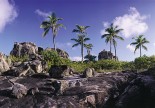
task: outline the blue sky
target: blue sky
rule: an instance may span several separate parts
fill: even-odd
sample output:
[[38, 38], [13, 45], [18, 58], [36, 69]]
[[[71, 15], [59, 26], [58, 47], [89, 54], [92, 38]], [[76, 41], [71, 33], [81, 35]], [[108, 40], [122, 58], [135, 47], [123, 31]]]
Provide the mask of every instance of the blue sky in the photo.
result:
[[63, 23], [67, 29], [60, 29], [56, 38], [57, 47], [64, 50], [68, 52], [72, 60], [73, 59], [80, 59], [80, 47], [72, 48], [74, 42], [69, 39], [77, 37], [75, 33], [72, 33], [72, 31], [75, 27], [76, 24], [82, 25], [86, 25], [91, 26], [87, 31], [88, 35], [91, 40], [87, 43], [91, 43], [94, 45], [93, 50], [90, 52], [95, 55], [99, 55], [97, 54], [104, 49], [109, 50], [109, 44], [106, 44], [104, 39], [101, 39], [101, 34], [103, 34], [106, 27], [112, 22], [120, 27], [125, 30], [120, 34], [126, 41], [118, 41], [117, 53], [119, 60], [129, 61], [134, 60], [134, 58], [139, 56], [139, 51], [138, 49], [135, 55], [133, 52], [134, 47], [129, 45], [133, 41], [132, 37], [143, 34], [151, 42], [147, 46], [149, 51], [142, 51], [142, 54], [145, 54], [149, 56], [155, 54], [155, 27], [154, 23], [155, 18], [155, 14], [154, 10], [155, 0], [0, 0], [0, 51], [8, 55], [13, 47], [14, 42], [34, 42], [38, 46], [40, 46], [44, 48], [49, 47], [53, 47], [52, 40], [52, 36], [51, 31], [44, 39], [42, 36], [43, 31], [40, 27], [41, 22], [46, 19], [46, 17], [49, 13], [54, 12], [58, 15], [57, 16], [64, 19], [59, 23]]

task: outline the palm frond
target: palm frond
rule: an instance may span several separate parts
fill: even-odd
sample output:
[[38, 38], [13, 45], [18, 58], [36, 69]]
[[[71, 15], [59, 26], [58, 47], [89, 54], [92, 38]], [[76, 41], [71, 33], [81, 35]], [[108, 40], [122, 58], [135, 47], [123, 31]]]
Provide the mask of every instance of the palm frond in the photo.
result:
[[147, 47], [143, 45], [142, 44], [142, 48], [147, 51]]
[[73, 29], [72, 33], [73, 32], [79, 33], [80, 31], [76, 29]]
[[49, 32], [50, 28], [46, 28], [45, 27], [44, 32], [42, 35], [44, 38], [48, 32]]
[[138, 44], [138, 42], [133, 42], [129, 45], [134, 45]]
[[72, 47], [75, 47], [81, 44], [79, 43], [74, 44]]
[[100, 37], [103, 38], [104, 38], [110, 35], [111, 34], [105, 34]]
[[50, 26], [50, 22], [47, 21], [43, 21], [41, 25], [40, 24], [40, 28], [48, 28], [46, 27]]
[[83, 38], [84, 42], [90, 40], [90, 38], [84, 38], [84, 40]]

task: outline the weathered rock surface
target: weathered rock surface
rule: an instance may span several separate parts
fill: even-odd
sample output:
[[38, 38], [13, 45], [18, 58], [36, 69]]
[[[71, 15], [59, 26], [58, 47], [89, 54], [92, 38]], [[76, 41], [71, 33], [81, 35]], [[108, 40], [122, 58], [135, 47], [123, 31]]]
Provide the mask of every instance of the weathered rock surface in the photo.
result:
[[72, 75], [74, 71], [73, 70], [73, 69], [66, 65], [62, 65], [60, 66], [51, 66], [50, 70], [49, 71], [50, 76], [53, 78], [63, 78], [63, 77]]
[[45, 72], [47, 68], [47, 64], [43, 61], [37, 60], [34, 60], [25, 62], [21, 63], [23, 62], [18, 62], [14, 63], [10, 70], [7, 71], [2, 74], [4, 75], [17, 76], [15, 77], [20, 76], [30, 76], [37, 73], [44, 73], [44, 70]]
[[[58, 48], [56, 50], [59, 56], [63, 58], [69, 58], [69, 54], [66, 52]], [[44, 50], [54, 50], [54, 48], [47, 48]]]
[[[99, 74], [95, 77], [81, 78], [77, 75], [71, 77], [67, 77], [60, 79], [55, 79], [51, 78], [47, 75], [43, 75], [42, 77], [12, 77], [0, 76], [0, 108], [57, 108], [154, 108], [155, 106], [154, 99], [155, 101], [155, 79], [154, 75], [149, 72], [136, 73], [134, 72], [115, 72], [117, 73]], [[11, 80], [15, 84], [19, 84], [25, 87], [27, 91], [23, 91], [19, 100], [12, 95], [13, 93], [12, 89], [13, 85], [8, 81]]]
[[9, 65], [6, 60], [3, 54], [1, 52], [0, 55], [0, 73], [2, 73], [10, 69], [9, 66]]
[[102, 51], [98, 54], [98, 60], [105, 59], [116, 59], [114, 58], [119, 59], [113, 55], [114, 54], [109, 51], [104, 50]]
[[12, 55], [17, 57], [21, 57], [26, 55], [37, 54], [38, 54], [38, 48], [34, 43], [30, 42], [26, 42], [20, 43], [16, 42], [15, 41], [14, 46], [11, 52], [9, 53]]
[[88, 78], [86, 77], [91, 77], [95, 76], [96, 73], [94, 68], [86, 68], [83, 73], [83, 77]]

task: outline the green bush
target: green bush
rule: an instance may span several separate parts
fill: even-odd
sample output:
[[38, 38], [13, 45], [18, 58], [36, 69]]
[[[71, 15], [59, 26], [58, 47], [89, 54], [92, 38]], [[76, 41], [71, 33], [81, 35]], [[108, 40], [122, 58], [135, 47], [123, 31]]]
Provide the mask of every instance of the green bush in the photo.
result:
[[61, 65], [62, 63], [61, 59], [56, 51], [44, 50], [46, 51], [42, 51], [41, 54], [46, 62], [48, 63], [48, 67], [50, 67], [52, 65]]
[[138, 69], [147, 69], [151, 67], [151, 64], [150, 57], [144, 56], [140, 57], [139, 57], [134, 60], [135, 68]]
[[77, 62], [73, 62], [68, 65], [73, 68], [75, 71], [76, 72], [82, 72], [87, 68], [92, 66], [92, 63], [85, 63]]
[[122, 69], [123, 70], [135, 70], [135, 66], [133, 61], [129, 62], [123, 62], [125, 61], [121, 62], [122, 66], [121, 65]]
[[29, 60], [29, 56], [27, 55], [26, 55], [19, 57], [12, 55], [10, 55], [9, 58], [10, 58], [12, 63], [17, 62], [24, 62]]
[[105, 70], [113, 69], [117, 69], [117, 70], [121, 69], [121, 62], [113, 60], [100, 60], [98, 61], [91, 66], [97, 70], [102, 70], [107, 69]]
[[87, 61], [95, 61], [96, 57], [97, 56], [91, 55], [87, 55], [84, 57], [86, 60]]

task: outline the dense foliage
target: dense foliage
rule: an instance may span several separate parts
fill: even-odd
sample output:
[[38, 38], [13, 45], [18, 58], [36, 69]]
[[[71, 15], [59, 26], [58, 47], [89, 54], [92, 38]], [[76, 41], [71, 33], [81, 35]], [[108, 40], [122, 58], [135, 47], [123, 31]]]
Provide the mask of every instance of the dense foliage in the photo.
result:
[[49, 68], [52, 65], [67, 65], [71, 67], [77, 72], [81, 72], [83, 71], [88, 67], [94, 68], [95, 70], [99, 72], [112, 71], [130, 70], [142, 70], [150, 68], [155, 67], [155, 56], [149, 56], [151, 57], [144, 56], [136, 58], [135, 60], [130, 62], [124, 61], [107, 60], [103, 60], [95, 61], [94, 60], [87, 62], [87, 61], [83, 63], [81, 62], [74, 62], [68, 59], [66, 59], [59, 57], [59, 56], [56, 51], [43, 51], [42, 54], [45, 60], [48, 64]]
[[[155, 67], [155, 56], [151, 56], [149, 57], [144, 55], [144, 56], [136, 58], [135, 60], [130, 62], [124, 61], [107, 60], [103, 60], [95, 61], [95, 57], [92, 57], [90, 60], [88, 56], [88, 58], [84, 63], [80, 62], [74, 62], [69, 59], [65, 59], [60, 57], [56, 51], [52, 51], [47, 50], [43, 51], [42, 50], [41, 54], [46, 62], [47, 62], [49, 69], [51, 66], [52, 65], [67, 65], [71, 67], [76, 71], [74, 72], [82, 72], [88, 67], [94, 68], [96, 71], [100, 72], [113, 71], [130, 70], [143, 70], [148, 69], [154, 67]], [[10, 58], [12, 63], [17, 62], [24, 62], [28, 60], [29, 59], [28, 55], [27, 55], [20, 57], [16, 57], [12, 55], [10, 55], [9, 58], [9, 60]]]
[[11, 60], [12, 63], [17, 62], [23, 62], [28, 61], [29, 57], [30, 56], [26, 55], [20, 57], [12, 55], [10, 55], [8, 59], [12, 59]]

